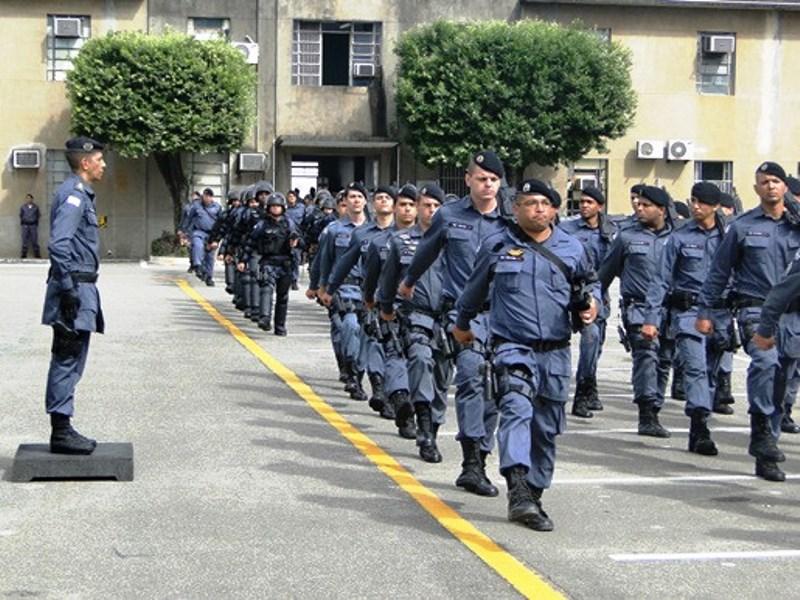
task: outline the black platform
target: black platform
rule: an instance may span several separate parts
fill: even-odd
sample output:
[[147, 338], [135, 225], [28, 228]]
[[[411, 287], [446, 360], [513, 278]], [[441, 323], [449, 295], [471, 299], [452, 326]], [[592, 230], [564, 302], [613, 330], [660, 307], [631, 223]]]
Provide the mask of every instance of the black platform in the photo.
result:
[[11, 469], [10, 482], [27, 482], [35, 480], [81, 480], [114, 479], [118, 481], [133, 481], [133, 445], [129, 443], [99, 443], [91, 455], [71, 455], [50, 453], [48, 444], [20, 444]]

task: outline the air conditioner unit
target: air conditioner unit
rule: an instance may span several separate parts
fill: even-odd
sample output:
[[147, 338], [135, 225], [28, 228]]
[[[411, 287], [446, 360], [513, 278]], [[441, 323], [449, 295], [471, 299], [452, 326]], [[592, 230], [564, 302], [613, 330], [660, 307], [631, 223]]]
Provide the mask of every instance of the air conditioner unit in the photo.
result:
[[573, 189], [582, 190], [586, 189], [590, 187], [599, 187], [598, 183], [598, 179], [596, 175], [577, 175], [574, 180], [575, 181]]
[[53, 17], [53, 34], [55, 37], [68, 38], [81, 38], [81, 19], [73, 17]]
[[41, 166], [41, 151], [37, 149], [12, 149], [12, 166], [16, 169], [39, 169]]
[[650, 160], [663, 159], [664, 157], [664, 149], [665, 145], [663, 141], [659, 140], [639, 140], [637, 143], [637, 158]]
[[264, 172], [266, 169], [266, 162], [267, 158], [265, 153], [240, 153], [238, 156], [238, 168], [239, 172]]
[[667, 144], [667, 160], [672, 161], [688, 161], [693, 160], [694, 153], [693, 142], [686, 140], [670, 140]]
[[732, 54], [735, 50], [735, 45], [736, 41], [735, 36], [723, 35], [708, 35], [702, 37], [702, 48], [704, 53], [719, 54]]
[[371, 78], [375, 77], [376, 73], [376, 68], [374, 64], [370, 63], [353, 63], [353, 76], [363, 78]]
[[241, 42], [232, 42], [232, 46], [241, 52], [245, 58], [246, 64], [258, 64], [259, 60], [259, 46], [257, 43]]

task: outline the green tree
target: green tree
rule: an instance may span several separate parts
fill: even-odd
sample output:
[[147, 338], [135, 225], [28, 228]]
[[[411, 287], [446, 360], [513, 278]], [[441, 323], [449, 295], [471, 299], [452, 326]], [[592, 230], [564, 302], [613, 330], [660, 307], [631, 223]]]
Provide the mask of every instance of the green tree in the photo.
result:
[[418, 159], [429, 166], [466, 164], [471, 154], [479, 148], [493, 148], [518, 178], [527, 164], [554, 165], [580, 159], [593, 149], [605, 150], [605, 141], [621, 137], [634, 120], [636, 100], [630, 77], [630, 52], [618, 44], [606, 42], [577, 23], [568, 27], [528, 19], [511, 24], [498, 21], [459, 23], [441, 21], [415, 28], [403, 36], [395, 49], [400, 61], [396, 98], [398, 118], [406, 142], [413, 148]]
[[188, 192], [188, 183], [182, 163], [182, 152], [225, 152], [239, 148], [251, 126], [255, 112], [255, 74], [237, 50], [223, 41], [199, 41], [185, 35], [172, 32], [157, 36], [134, 32], [120, 32], [90, 40], [81, 50], [67, 79], [67, 92], [72, 108], [71, 119], [73, 133], [92, 136], [109, 143], [114, 151], [125, 157], [153, 156], [172, 196], [176, 226], [180, 219], [181, 205]]

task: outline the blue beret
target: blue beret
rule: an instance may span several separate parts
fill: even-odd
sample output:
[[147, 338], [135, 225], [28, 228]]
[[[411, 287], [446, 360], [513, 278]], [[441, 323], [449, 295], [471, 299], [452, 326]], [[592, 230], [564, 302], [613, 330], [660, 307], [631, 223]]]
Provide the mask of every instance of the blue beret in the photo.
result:
[[346, 191], [355, 191], [363, 195], [365, 199], [369, 199], [368, 193], [365, 187], [359, 182], [351, 182], [345, 187]]
[[485, 150], [477, 153], [473, 158], [474, 163], [482, 169], [493, 173], [502, 179], [505, 175], [503, 164], [495, 152], [489, 150]]
[[437, 200], [440, 204], [444, 204], [445, 199], [445, 195], [442, 189], [435, 183], [430, 183], [432, 184], [427, 184], [421, 188], [419, 192], [420, 196], [426, 196]]
[[759, 166], [756, 171], [757, 174], [760, 173], [777, 177], [786, 183], [786, 174], [783, 168], [779, 164], [770, 161], [766, 161]]
[[83, 136], [78, 136], [68, 140], [65, 145], [67, 150], [70, 151], [89, 152], [104, 149], [104, 145], [101, 143], [91, 138]]
[[720, 203], [720, 190], [715, 184], [708, 182], [699, 182], [694, 184], [691, 191], [691, 196], [701, 203], [712, 205], [716, 205]]
[[402, 196], [416, 201], [418, 194], [417, 189], [414, 185], [410, 184], [406, 184], [398, 191], [398, 197]]
[[516, 195], [518, 197], [522, 195], [531, 195], [536, 194], [544, 196], [549, 200], [552, 206], [559, 207], [561, 202], [560, 196], [550, 187], [545, 183], [536, 179], [530, 179], [524, 181], [519, 188]]
[[593, 186], [589, 186], [581, 190], [581, 195], [589, 196], [590, 197], [600, 204], [605, 204], [605, 198], [602, 192], [599, 188]]
[[644, 199], [648, 200], [654, 204], [661, 207], [667, 207], [670, 203], [670, 198], [666, 191], [654, 186], [644, 186], [640, 194]]

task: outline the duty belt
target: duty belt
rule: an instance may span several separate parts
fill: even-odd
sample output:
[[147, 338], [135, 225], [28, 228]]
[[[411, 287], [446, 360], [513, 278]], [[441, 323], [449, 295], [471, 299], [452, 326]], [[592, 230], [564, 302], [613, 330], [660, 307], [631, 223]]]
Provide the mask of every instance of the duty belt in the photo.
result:
[[570, 346], [570, 340], [569, 338], [561, 340], [535, 340], [528, 343], [514, 342], [498, 336], [493, 336], [493, 347], [495, 350], [502, 344], [509, 343], [522, 345], [531, 348], [534, 352], [541, 353], [567, 348]]
[[81, 283], [95, 283], [98, 278], [98, 273], [82, 272], [71, 272], [70, 275], [74, 282]]
[[761, 307], [765, 301], [763, 299], [750, 296], [742, 295], [736, 295], [732, 300], [732, 305], [737, 309], [755, 307]]

